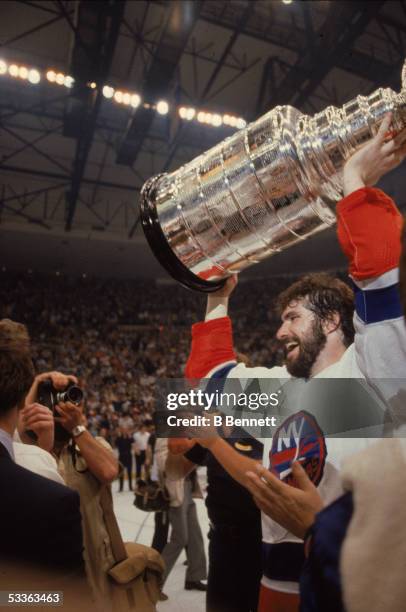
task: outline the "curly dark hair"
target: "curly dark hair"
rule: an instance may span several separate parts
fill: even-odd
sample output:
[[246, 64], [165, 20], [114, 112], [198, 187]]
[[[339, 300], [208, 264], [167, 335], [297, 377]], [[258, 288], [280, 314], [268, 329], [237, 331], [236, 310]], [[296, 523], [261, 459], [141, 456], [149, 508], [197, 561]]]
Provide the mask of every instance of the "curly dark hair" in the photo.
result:
[[278, 296], [276, 304], [277, 311], [280, 315], [286, 307], [293, 301], [301, 299], [305, 300], [305, 307], [314, 312], [321, 321], [331, 319], [336, 312], [340, 318], [340, 327], [344, 337], [344, 342], [345, 346], [349, 346], [354, 340], [353, 316], [354, 310], [354, 295], [352, 289], [345, 283], [339, 279], [325, 273], [313, 273], [305, 276], [290, 286]]
[[0, 416], [5, 414], [16, 406], [20, 407], [32, 384], [34, 379], [34, 371], [30, 351], [30, 342], [28, 333], [25, 326], [7, 319], [1, 319], [0, 325]]

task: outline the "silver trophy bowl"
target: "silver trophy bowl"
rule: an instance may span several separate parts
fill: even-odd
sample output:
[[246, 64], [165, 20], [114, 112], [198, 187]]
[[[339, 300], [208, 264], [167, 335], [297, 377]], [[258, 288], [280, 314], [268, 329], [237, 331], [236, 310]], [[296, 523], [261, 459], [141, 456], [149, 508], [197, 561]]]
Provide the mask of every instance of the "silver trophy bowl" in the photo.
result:
[[406, 62], [402, 72], [402, 88], [400, 93], [381, 87], [368, 96], [359, 96], [339, 108], [331, 106], [313, 116], [304, 115], [291, 106], [278, 106], [227, 139], [172, 173], [151, 177], [141, 190], [141, 216], [142, 226], [151, 249], [164, 268], [178, 281], [186, 287], [204, 292], [211, 292], [220, 288], [228, 277], [335, 224], [336, 220], [335, 205], [342, 197], [342, 169], [346, 160], [362, 145], [375, 135], [385, 115], [392, 111], [394, 131], [399, 131], [406, 126]]

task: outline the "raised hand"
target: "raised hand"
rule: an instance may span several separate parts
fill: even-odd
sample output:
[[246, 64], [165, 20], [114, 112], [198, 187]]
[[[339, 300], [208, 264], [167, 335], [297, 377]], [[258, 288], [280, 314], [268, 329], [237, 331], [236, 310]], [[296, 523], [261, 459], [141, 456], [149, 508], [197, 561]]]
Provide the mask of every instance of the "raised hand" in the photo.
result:
[[395, 135], [390, 128], [392, 119], [391, 114], [387, 114], [383, 120], [376, 136], [362, 147], [353, 155], [349, 158], [344, 167], [343, 173], [344, 195], [347, 195], [357, 189], [367, 186], [374, 186], [382, 176], [400, 164], [406, 158], [406, 128]]
[[264, 467], [259, 464], [256, 468], [256, 473], [247, 471], [247, 481], [246, 486], [253, 495], [255, 503], [262, 511], [279, 524], [298, 537], [303, 538], [309, 528], [314, 522], [316, 513], [323, 509], [323, 502], [317, 489], [311, 481], [302, 466], [297, 462], [292, 465], [292, 473], [296, 486], [286, 484]]

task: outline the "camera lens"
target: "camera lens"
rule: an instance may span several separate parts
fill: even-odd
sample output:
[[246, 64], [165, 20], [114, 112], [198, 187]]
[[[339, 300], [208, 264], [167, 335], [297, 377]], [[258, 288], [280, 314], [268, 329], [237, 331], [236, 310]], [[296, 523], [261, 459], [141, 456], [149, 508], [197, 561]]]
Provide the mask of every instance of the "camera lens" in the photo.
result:
[[83, 391], [77, 386], [71, 386], [70, 388], [66, 390], [65, 395], [67, 399], [64, 401], [69, 401], [73, 403], [78, 404], [82, 401], [83, 397]]

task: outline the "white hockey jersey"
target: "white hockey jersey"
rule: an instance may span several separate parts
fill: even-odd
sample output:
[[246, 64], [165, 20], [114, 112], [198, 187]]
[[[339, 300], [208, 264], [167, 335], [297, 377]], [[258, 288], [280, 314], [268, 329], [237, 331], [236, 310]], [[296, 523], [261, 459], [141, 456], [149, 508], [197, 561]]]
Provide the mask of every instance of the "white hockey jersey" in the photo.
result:
[[[291, 378], [285, 367], [266, 368], [262, 367], [249, 368], [243, 364], [230, 361], [218, 363], [205, 377], [222, 380], [221, 387], [224, 393], [231, 390], [236, 380], [246, 390], [254, 379], [261, 380], [261, 392], [266, 380], [268, 393], [288, 384], [289, 407], [284, 407], [284, 417], [272, 434], [261, 439], [264, 445], [263, 464], [284, 481], [289, 481], [290, 467], [293, 461], [300, 461], [319, 490], [325, 504], [329, 504], [343, 492], [339, 472], [343, 458], [366, 447], [376, 440], [367, 434], [362, 437], [334, 437], [334, 432], [324, 430], [325, 415], [329, 412], [352, 411], [351, 400], [344, 397], [340, 403], [325, 401], [321, 409], [314, 409], [313, 400], [318, 379], [356, 379], [362, 388], [366, 376], [373, 384], [373, 388], [388, 400], [397, 392], [406, 362], [406, 330], [401, 314], [396, 280], [397, 272], [393, 270], [368, 286], [368, 291], [360, 290], [357, 301], [357, 312], [354, 316], [355, 340], [338, 361], [309, 380]], [[298, 580], [304, 559], [302, 542], [263, 513], [264, 573], [263, 584], [276, 590], [287, 592], [298, 592]], [[374, 424], [379, 426], [371, 429], [378, 436], [382, 429], [384, 406], [374, 397]], [[227, 312], [220, 306], [211, 314], [210, 319], [224, 316]], [[257, 431], [247, 429], [249, 433], [259, 438]], [[308, 410], [309, 402], [313, 409]]]

